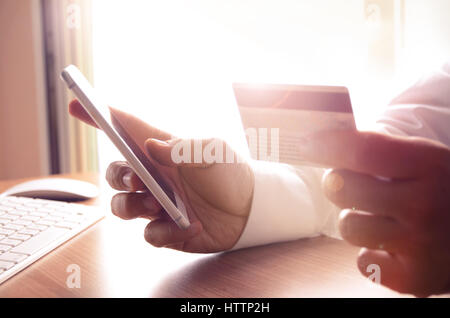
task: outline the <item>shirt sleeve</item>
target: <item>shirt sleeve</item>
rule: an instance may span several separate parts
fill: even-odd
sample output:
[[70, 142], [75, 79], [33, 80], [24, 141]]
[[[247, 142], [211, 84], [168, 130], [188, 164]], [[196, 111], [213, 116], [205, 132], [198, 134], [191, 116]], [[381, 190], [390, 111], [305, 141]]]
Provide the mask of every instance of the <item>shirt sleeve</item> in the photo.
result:
[[[243, 232], [232, 250], [247, 247], [316, 236], [323, 234], [338, 238], [340, 237], [337, 227], [339, 208], [326, 199], [321, 190], [321, 181], [324, 169], [309, 167], [296, 167], [273, 162], [252, 161], [251, 166], [255, 176], [254, 194], [249, 217]], [[377, 122], [378, 126], [377, 130], [388, 134], [418, 136], [433, 139], [450, 146], [450, 64], [446, 64], [441, 70], [422, 79], [414, 85], [393, 99], [386, 111]]]
[[448, 63], [439, 70], [424, 77], [393, 99], [384, 113], [377, 122], [377, 130], [390, 134], [409, 136], [417, 136], [432, 139], [440, 142], [450, 147], [450, 63]]
[[327, 201], [320, 190], [320, 182], [324, 169], [309, 167], [295, 167], [285, 164], [255, 160], [250, 163], [255, 176], [255, 182], [252, 205], [246, 226], [240, 238], [233, 249], [237, 249], [252, 246], [316, 236], [326, 227], [327, 223], [334, 223], [329, 220], [330, 209], [339, 212], [337, 208]]

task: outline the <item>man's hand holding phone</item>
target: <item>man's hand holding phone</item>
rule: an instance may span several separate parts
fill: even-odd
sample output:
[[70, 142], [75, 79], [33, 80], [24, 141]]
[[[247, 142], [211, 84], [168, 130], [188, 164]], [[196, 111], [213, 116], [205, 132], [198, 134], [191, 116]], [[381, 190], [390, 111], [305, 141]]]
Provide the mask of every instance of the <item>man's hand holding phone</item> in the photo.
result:
[[[239, 238], [245, 226], [251, 206], [254, 183], [254, 177], [252, 171], [247, 163], [240, 161], [233, 163], [175, 163], [171, 155], [172, 149], [180, 140], [147, 124], [141, 120], [127, 113], [111, 108], [112, 115], [126, 128], [134, 143], [143, 147], [145, 154], [159, 172], [176, 185], [184, 202], [191, 225], [185, 230], [180, 229], [169, 216], [135, 173], [126, 162], [114, 162], [108, 167], [106, 179], [113, 188], [122, 192], [114, 196], [111, 203], [112, 212], [122, 219], [145, 218], [151, 220], [145, 230], [145, 239], [154, 246], [171, 248], [187, 252], [198, 252], [202, 253], [222, 251], [232, 248]], [[95, 127], [98, 127], [77, 99], [69, 104], [69, 112], [75, 117]], [[203, 140], [202, 144], [207, 144], [211, 140]]]

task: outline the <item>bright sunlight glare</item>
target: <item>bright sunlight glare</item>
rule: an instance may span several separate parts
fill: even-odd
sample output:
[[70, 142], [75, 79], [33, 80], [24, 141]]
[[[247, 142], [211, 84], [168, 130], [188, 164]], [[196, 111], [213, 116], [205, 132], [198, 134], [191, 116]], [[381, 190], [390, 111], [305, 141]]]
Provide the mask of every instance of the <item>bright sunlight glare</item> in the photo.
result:
[[[373, 78], [369, 72], [368, 45], [371, 33], [366, 24], [363, 0], [347, 0], [343, 1], [325, 0], [306, 1], [294, 0], [170, 0], [158, 1], [115, 0], [94, 0], [93, 23], [94, 84], [97, 90], [114, 106], [135, 114], [152, 125], [181, 137], [220, 137], [228, 141], [237, 150], [245, 152], [246, 146], [237, 108], [231, 87], [232, 82], [280, 83], [341, 85], [349, 87], [358, 126], [363, 129], [384, 108], [391, 83]], [[417, 43], [415, 51], [422, 55], [405, 54], [400, 65], [410, 77], [429, 65], [431, 51]], [[100, 170], [106, 169], [106, 164], [117, 157], [117, 152], [99, 136]], [[423, 11], [420, 2], [410, 0], [406, 18]], [[424, 39], [432, 40], [423, 25], [407, 19], [407, 27], [419, 26], [417, 32]], [[412, 37], [404, 41], [416, 43]]]

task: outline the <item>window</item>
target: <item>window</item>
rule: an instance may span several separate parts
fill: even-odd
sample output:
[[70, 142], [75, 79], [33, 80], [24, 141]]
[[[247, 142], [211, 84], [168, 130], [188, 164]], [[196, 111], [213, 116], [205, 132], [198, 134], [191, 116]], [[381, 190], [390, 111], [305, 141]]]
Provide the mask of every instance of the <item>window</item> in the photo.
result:
[[[114, 106], [125, 109], [143, 118], [151, 124], [179, 136], [193, 136], [216, 135], [239, 144], [239, 120], [231, 94], [231, 82], [259, 82], [344, 85], [350, 88], [358, 126], [365, 129], [383, 108], [392, 93], [392, 83], [397, 77], [396, 70], [410, 70], [407, 74], [417, 76], [419, 70], [437, 63], [449, 50], [440, 47], [446, 39], [437, 32], [448, 23], [443, 12], [450, 12], [448, 1], [438, 0], [424, 2], [419, 0], [314, 0], [188, 0], [143, 1], [127, 0], [101, 0], [93, 2], [93, 58], [95, 86]], [[100, 142], [100, 165], [102, 169], [118, 155], [107, 142]], [[424, 40], [435, 49], [439, 46], [441, 56], [420, 46]], [[419, 57], [411, 52], [421, 53], [419, 66], [415, 61]], [[438, 22], [432, 22], [435, 16], [441, 17]], [[433, 63], [426, 63], [434, 56]]]

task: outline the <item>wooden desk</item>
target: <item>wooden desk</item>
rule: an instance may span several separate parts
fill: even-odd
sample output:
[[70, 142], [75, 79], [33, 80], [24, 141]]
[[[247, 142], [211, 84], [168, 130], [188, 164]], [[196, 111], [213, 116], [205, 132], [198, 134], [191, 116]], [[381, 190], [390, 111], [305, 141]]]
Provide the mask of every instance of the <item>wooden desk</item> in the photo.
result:
[[[107, 217], [55, 250], [0, 286], [0, 297], [395, 297], [402, 296], [386, 288], [371, 283], [361, 276], [356, 267], [355, 262], [358, 249], [338, 240], [323, 237], [217, 254], [208, 255], [186, 254], [170, 250], [152, 247], [143, 238], [144, 220], [123, 221], [111, 215], [109, 208], [109, 199], [113, 193], [100, 178], [100, 183], [104, 194], [100, 199], [89, 202], [107, 210]], [[66, 287], [67, 267], [71, 264], [78, 264], [81, 269], [81, 289], [72, 289]], [[96, 175], [72, 175], [72, 177], [92, 181], [98, 180]], [[21, 180], [0, 182], [0, 192]]]

